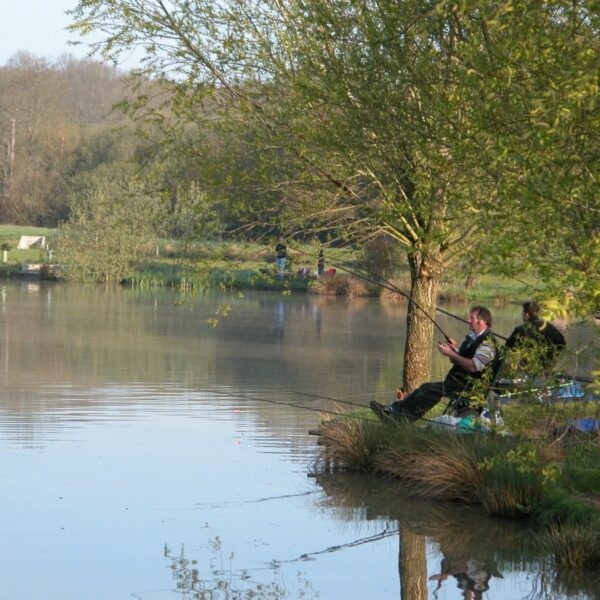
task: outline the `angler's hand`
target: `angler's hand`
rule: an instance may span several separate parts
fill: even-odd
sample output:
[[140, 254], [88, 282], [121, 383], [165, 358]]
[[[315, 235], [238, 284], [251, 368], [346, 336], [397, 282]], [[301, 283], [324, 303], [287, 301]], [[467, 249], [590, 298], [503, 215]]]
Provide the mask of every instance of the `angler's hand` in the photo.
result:
[[437, 346], [438, 346], [438, 350], [444, 355], [449, 357], [454, 355], [456, 351], [449, 342], [439, 342]]

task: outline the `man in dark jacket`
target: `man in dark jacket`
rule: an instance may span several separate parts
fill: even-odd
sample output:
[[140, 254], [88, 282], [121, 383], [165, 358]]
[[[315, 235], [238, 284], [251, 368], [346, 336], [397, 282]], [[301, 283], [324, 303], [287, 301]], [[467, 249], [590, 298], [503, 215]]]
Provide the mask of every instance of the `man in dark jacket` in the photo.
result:
[[448, 357], [453, 364], [444, 381], [425, 383], [402, 399], [395, 402], [388, 406], [384, 406], [374, 401], [370, 405], [371, 410], [380, 417], [403, 417], [413, 421], [420, 418], [444, 397], [453, 396], [468, 391], [481, 379], [490, 375], [497, 358], [497, 350], [491, 333], [492, 317], [490, 311], [483, 306], [476, 306], [470, 309], [468, 322], [471, 332], [460, 346], [453, 340], [438, 343], [438, 351]]
[[515, 328], [506, 342], [506, 348], [512, 352], [519, 352], [519, 359], [521, 369], [526, 371], [543, 369], [547, 370], [553, 365], [558, 355], [566, 346], [566, 341], [562, 333], [552, 324], [539, 318], [538, 314], [540, 309], [536, 302], [528, 301], [523, 304], [523, 311], [522, 316], [524, 324]]

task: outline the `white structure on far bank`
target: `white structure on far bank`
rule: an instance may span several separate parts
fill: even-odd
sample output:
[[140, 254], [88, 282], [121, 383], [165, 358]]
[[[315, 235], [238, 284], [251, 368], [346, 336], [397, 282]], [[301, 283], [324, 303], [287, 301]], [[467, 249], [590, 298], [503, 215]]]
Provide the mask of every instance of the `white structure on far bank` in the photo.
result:
[[37, 248], [44, 249], [47, 247], [46, 236], [21, 236], [18, 244], [17, 249], [22, 249]]

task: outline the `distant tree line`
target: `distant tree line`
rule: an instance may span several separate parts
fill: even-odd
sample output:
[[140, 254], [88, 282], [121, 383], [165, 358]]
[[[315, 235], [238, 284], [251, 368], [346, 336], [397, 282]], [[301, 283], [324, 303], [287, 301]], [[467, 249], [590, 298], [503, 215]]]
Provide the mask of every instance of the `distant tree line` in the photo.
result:
[[68, 216], [69, 196], [74, 179], [84, 172], [91, 172], [100, 166], [123, 160], [131, 151], [127, 146], [127, 135], [115, 134], [114, 127], [124, 126], [124, 116], [111, 108], [123, 97], [124, 89], [123, 77], [114, 69], [97, 61], [64, 56], [53, 62], [20, 51], [0, 69], [0, 187], [1, 203], [0, 221], [7, 223], [53, 226]]
[[[271, 227], [257, 226], [255, 217], [257, 199], [261, 197], [262, 224], [279, 212], [281, 192], [268, 190], [263, 182], [267, 153], [258, 151], [251, 128], [231, 130], [216, 122], [211, 126], [180, 125], [160, 95], [164, 92], [172, 101], [172, 91], [162, 90], [158, 80], [148, 81], [132, 90], [130, 76], [102, 62], [65, 55], [53, 61], [21, 51], [0, 68], [0, 222], [52, 227], [81, 217], [82, 211], [89, 213], [99, 196], [105, 209], [108, 202], [116, 206], [126, 200], [132, 187], [147, 197], [148, 217], [143, 226], [158, 235], [173, 237], [219, 237], [233, 231], [262, 232]], [[153, 120], [140, 123], [130, 117], [136, 113], [139, 95], [155, 96]], [[270, 198], [270, 209], [266, 209], [265, 198]]]

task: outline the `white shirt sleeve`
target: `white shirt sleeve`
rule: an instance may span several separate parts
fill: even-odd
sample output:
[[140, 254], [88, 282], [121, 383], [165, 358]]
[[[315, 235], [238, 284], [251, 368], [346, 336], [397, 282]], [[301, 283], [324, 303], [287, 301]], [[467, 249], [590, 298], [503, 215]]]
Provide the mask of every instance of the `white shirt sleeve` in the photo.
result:
[[496, 354], [495, 348], [489, 343], [484, 341], [477, 349], [475, 354], [472, 359], [475, 367], [476, 372], [480, 372], [493, 360]]

